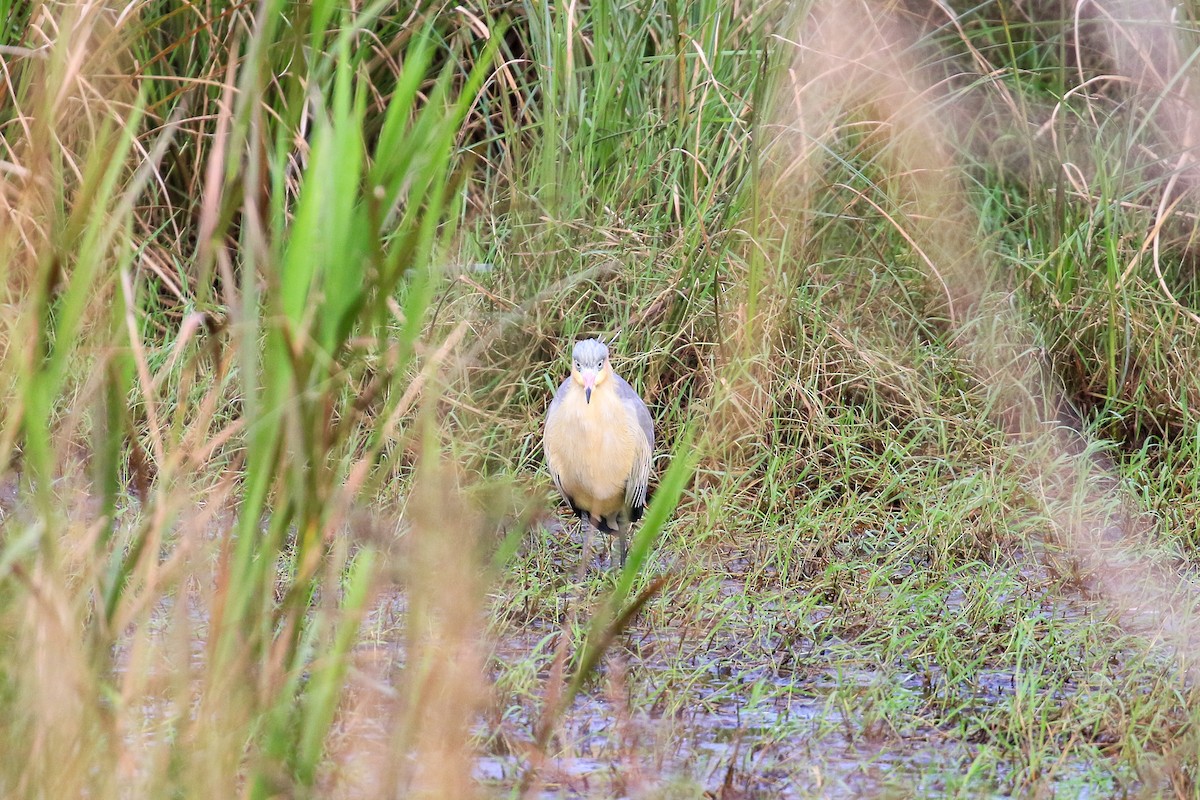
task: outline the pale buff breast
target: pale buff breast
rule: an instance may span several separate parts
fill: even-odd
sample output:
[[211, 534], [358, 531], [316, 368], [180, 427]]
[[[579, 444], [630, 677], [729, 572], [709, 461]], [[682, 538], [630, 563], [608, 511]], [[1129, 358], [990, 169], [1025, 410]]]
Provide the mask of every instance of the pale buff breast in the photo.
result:
[[644, 439], [625, 403], [620, 400], [611, 381], [596, 387], [589, 405], [581, 388], [573, 387], [546, 428], [544, 442], [547, 461], [559, 478], [563, 491], [573, 499], [576, 505], [596, 517], [613, 515], [625, 506], [625, 487], [641, 448], [645, 447]]

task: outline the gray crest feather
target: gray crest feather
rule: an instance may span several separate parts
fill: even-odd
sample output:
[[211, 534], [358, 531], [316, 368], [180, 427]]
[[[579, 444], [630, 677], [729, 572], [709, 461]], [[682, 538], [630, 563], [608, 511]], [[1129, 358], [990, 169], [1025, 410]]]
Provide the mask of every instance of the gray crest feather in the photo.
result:
[[597, 338], [578, 341], [574, 346], [572, 356], [573, 360], [583, 368], [598, 368], [608, 356], [608, 347]]

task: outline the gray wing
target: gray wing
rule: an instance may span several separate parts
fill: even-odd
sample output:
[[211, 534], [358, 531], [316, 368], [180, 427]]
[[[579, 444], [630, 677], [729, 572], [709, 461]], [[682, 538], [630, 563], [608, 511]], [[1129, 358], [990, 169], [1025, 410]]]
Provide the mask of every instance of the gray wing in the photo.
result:
[[561, 404], [569, 392], [570, 386], [572, 382], [572, 378], [568, 377], [562, 381], [549, 407], [547, 414], [547, 418], [552, 416], [557, 407]]
[[629, 383], [619, 376], [614, 374], [617, 384], [617, 391], [638, 426], [643, 437], [645, 446], [638, 455], [626, 487], [626, 503], [640, 515], [641, 508], [645, 507], [655, 440], [652, 419], [646, 404]]
[[[553, 399], [548, 409], [546, 419], [546, 426], [547, 428], [556, 411], [568, 393], [572, 379], [569, 377], [562, 382]], [[569, 499], [562, 487], [559, 474], [555, 470], [547, 457], [547, 467], [555, 486], [563, 497]], [[543, 443], [543, 448], [545, 451], [545, 446]]]

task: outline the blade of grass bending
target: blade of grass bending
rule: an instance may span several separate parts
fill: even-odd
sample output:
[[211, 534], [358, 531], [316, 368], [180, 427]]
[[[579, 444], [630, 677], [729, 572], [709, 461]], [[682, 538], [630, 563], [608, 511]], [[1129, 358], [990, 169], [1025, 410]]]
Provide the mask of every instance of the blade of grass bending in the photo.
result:
[[612, 608], [619, 607], [631, 590], [636, 576], [648, 559], [651, 549], [691, 479], [699, 455], [693, 446], [694, 430], [689, 424], [683, 431], [675, 446], [671, 464], [660, 483], [640, 528], [634, 538], [625, 563], [611, 598]]
[[544, 715], [537, 734], [536, 745], [540, 750], [545, 747], [557, 721], [581, 690], [586, 681], [599, 664], [601, 658], [611, 644], [649, 600], [661, 590], [668, 580], [668, 576], [662, 575], [654, 579], [627, 606], [614, 616], [610, 610], [615, 607], [610, 601], [602, 606], [602, 612], [595, 617], [590, 625], [583, 653], [568, 685], [554, 708]]
[[699, 454], [693, 445], [694, 431], [689, 424], [677, 441], [670, 466], [661, 481], [627, 557], [626, 563], [613, 590], [589, 625], [582, 653], [570, 681], [557, 706], [547, 717], [538, 736], [539, 746], [544, 746], [556, 720], [573, 701], [613, 641], [628, 625], [637, 613], [666, 583], [666, 576], [657, 577], [626, 606], [625, 601], [632, 589], [635, 578], [648, 559], [652, 546], [676, 507], [693, 473]]

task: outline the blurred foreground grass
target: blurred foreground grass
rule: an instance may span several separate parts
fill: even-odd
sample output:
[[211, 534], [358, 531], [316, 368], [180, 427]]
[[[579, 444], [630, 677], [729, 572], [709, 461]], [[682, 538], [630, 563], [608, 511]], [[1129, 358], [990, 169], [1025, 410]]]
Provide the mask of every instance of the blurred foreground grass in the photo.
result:
[[[1138, 3], [1079, 11], [1048, 2], [907, 10], [889, 4], [680, 2], [468, 5], [293, 3], [124, 4], [0, 3], [3, 347], [3, 545], [0, 551], [0, 792], [9, 797], [460, 796], [503, 794], [678, 796], [1195, 795], [1197, 770], [1195, 604], [1198, 364], [1192, 10]], [[643, 543], [660, 540], [619, 579], [581, 564], [580, 540], [554, 514], [538, 447], [541, 417], [575, 336], [611, 338], [619, 367], [651, 404], [665, 452]]]

